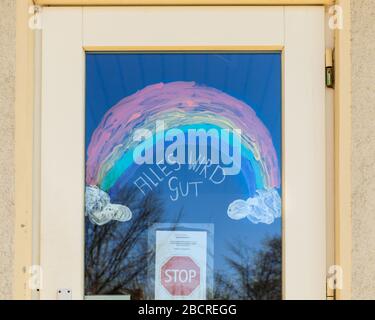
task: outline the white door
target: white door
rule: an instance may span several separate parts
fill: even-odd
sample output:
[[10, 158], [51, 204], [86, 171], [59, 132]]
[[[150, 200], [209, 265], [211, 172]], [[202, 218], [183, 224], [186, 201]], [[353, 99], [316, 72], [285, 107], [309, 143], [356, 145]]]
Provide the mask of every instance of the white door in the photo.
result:
[[[43, 271], [42, 299], [56, 299], [58, 289], [71, 289], [73, 299], [81, 299], [85, 296], [120, 295], [133, 298], [214, 298], [226, 296], [243, 299], [267, 298], [270, 290], [275, 290], [286, 299], [325, 299], [326, 251], [325, 224], [326, 216], [324, 42], [324, 8], [320, 6], [278, 7], [118, 7], [114, 8], [46, 7], [43, 12], [42, 68], [41, 213], [40, 261]], [[121, 267], [108, 278], [110, 285], [90, 281], [96, 265], [100, 265], [100, 254], [93, 260], [88, 260], [89, 250], [97, 252], [98, 247], [88, 247], [94, 237], [111, 224], [125, 226], [119, 238], [124, 237], [143, 219], [138, 215], [145, 210], [145, 204], [134, 207], [119, 200], [119, 185], [132, 174], [125, 173], [124, 132], [117, 144], [108, 145], [114, 134], [107, 131], [107, 122], [126, 121], [133, 124], [126, 134], [141, 134], [146, 141], [148, 129], [142, 125], [164, 110], [164, 106], [170, 113], [164, 115], [166, 135], [177, 137], [186, 128], [209, 128], [241, 129], [241, 146], [236, 149], [234, 130], [232, 156], [218, 153], [221, 160], [225, 158], [236, 168], [234, 151], [243, 150], [242, 166], [248, 167], [248, 177], [244, 172], [241, 183], [223, 185], [223, 190], [214, 182], [204, 189], [209, 182], [193, 181], [190, 185], [190, 193], [178, 189], [178, 181], [169, 178], [180, 173], [174, 172], [165, 182], [169, 198], [158, 199], [161, 207], [178, 209], [179, 200], [184, 201], [181, 222], [167, 217], [153, 220], [144, 231], [144, 252], [153, 251], [142, 277], [129, 279], [117, 287], [121, 275], [135, 271], [127, 256], [119, 254]], [[229, 235], [239, 243], [238, 248], [247, 252], [231, 256], [232, 262], [252, 256], [252, 249], [269, 250], [260, 239], [278, 235], [281, 245], [276, 257], [280, 263], [275, 276], [276, 286], [261, 294], [243, 295], [235, 282], [225, 279], [225, 273], [237, 275], [235, 269], [221, 260]], [[140, 196], [147, 187], [161, 198], [165, 189], [153, 189], [163, 178], [155, 184], [143, 171], [143, 178], [132, 183]], [[248, 259], [249, 274], [260, 272], [255, 261]], [[185, 239], [182, 245], [185, 251], [182, 255], [175, 243], [181, 236]], [[85, 187], [92, 208], [85, 211]], [[228, 181], [234, 179], [229, 164], [227, 168]], [[248, 85], [238, 84], [240, 77], [246, 78]], [[200, 76], [201, 66], [211, 68]], [[111, 242], [103, 242], [99, 247], [111, 247]], [[142, 103], [132, 103], [141, 97], [146, 97]], [[247, 76], [242, 74], [245, 67], [250, 69]], [[219, 277], [227, 285], [220, 288]], [[197, 198], [201, 190], [206, 199]], [[245, 233], [244, 241], [236, 236]], [[227, 125], [229, 119], [238, 126]], [[202, 209], [193, 209], [198, 202]], [[122, 83], [114, 80], [121, 75]], [[206, 120], [197, 121], [203, 114]], [[242, 189], [248, 180], [248, 189]], [[105, 268], [96, 272], [107, 273]]]

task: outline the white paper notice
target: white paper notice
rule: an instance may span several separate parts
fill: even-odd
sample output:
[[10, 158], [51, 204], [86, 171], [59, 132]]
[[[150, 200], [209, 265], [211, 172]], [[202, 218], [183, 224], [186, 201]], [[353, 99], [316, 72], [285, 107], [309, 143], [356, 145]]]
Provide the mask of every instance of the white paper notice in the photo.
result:
[[156, 250], [155, 273], [155, 300], [161, 300], [190, 299], [202, 300], [206, 299], [207, 295], [206, 277], [207, 261], [207, 232], [203, 231], [162, 231], [158, 230], [156, 233]]

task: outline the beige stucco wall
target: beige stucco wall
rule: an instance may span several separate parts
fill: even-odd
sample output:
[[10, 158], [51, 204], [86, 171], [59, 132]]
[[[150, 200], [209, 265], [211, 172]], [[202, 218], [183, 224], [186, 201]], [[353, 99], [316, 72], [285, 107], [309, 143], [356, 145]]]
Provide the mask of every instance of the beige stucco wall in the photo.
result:
[[14, 109], [15, 87], [15, 66], [16, 12], [16, 0], [0, 0], [0, 104], [0, 299], [10, 299], [12, 292], [12, 271], [13, 251], [14, 197]]
[[352, 298], [357, 299], [375, 299], [375, 168], [375, 0], [352, 0], [352, 92], [352, 160], [352, 239], [353, 243], [352, 254]]

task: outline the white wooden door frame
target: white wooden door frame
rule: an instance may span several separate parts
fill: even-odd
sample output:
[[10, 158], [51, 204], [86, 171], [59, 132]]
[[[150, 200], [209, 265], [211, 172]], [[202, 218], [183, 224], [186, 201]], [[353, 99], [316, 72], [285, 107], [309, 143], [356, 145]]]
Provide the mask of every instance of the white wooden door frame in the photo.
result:
[[[252, 46], [274, 48], [283, 48], [284, 67], [283, 158], [283, 227], [285, 236], [283, 243], [284, 297], [288, 299], [325, 299], [326, 251], [326, 157], [324, 63], [324, 7], [275, 7], [190, 7], [64, 8], [45, 7], [43, 15], [41, 159], [41, 234], [40, 255], [44, 287], [41, 291], [41, 299], [56, 299], [57, 288], [71, 288], [74, 299], [82, 299], [84, 286], [84, 127], [85, 49], [100, 48], [120, 49], [125, 46]], [[180, 23], [194, 20], [194, 24]], [[231, 21], [224, 25], [221, 21]]]

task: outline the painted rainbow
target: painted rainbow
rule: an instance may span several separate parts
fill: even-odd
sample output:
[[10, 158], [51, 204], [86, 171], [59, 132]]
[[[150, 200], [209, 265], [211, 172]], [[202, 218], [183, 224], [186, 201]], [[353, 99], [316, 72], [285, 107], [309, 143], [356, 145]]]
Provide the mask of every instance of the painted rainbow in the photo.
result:
[[[250, 170], [254, 173], [256, 188], [263, 196], [256, 197], [257, 201], [271, 201], [264, 196], [264, 192], [272, 191], [271, 196], [277, 198], [275, 189], [280, 188], [280, 172], [276, 152], [269, 132], [251, 107], [245, 103], [219, 90], [191, 82], [171, 82], [151, 85], [121, 100], [106, 113], [101, 122], [94, 132], [88, 147], [86, 167], [86, 185], [91, 186], [96, 186], [107, 193], [125, 173], [130, 175], [136, 166], [133, 157], [133, 152], [138, 143], [134, 138], [135, 132], [139, 129], [153, 130], [157, 120], [164, 120], [165, 130], [176, 128], [185, 131], [189, 128], [198, 128], [241, 129], [241, 154], [245, 161], [243, 170]], [[251, 206], [260, 206], [253, 198], [249, 198], [246, 203], [246, 208], [235, 206], [236, 210], [242, 211], [243, 215], [251, 210]], [[274, 216], [279, 216], [280, 199], [276, 199], [276, 212]], [[231, 205], [228, 209], [228, 215], [233, 218], [230, 212]]]

